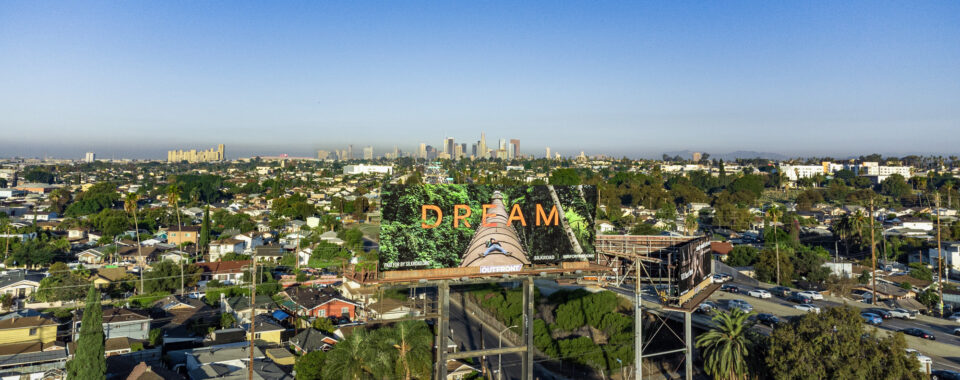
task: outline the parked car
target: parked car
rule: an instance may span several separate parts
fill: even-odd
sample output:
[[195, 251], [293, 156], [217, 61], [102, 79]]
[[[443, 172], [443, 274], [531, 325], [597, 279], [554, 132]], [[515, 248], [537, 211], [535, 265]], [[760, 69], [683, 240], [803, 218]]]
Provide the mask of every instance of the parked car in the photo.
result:
[[723, 273], [717, 273], [719, 274], [714, 274], [712, 277], [712, 282], [717, 283], [723, 283], [728, 282], [733, 280], [733, 276], [729, 274]]
[[869, 313], [877, 314], [878, 315], [884, 319], [888, 319], [893, 317], [893, 313], [885, 309], [875, 308], [870, 308], [872, 309], [867, 309]]
[[960, 323], [960, 312], [956, 313], [954, 313], [945, 319], [958, 323]]
[[930, 340], [935, 340], [935, 336], [933, 334], [921, 329], [917, 328], [906, 328], [898, 331], [905, 334]]
[[798, 292], [814, 300], [823, 300], [823, 298], [822, 294], [816, 291], [808, 290], [809, 291], [804, 291]]
[[772, 294], [778, 297], [786, 298], [787, 297], [791, 294], [791, 289], [787, 287], [783, 286], [776, 286], [778, 287], [774, 287], [769, 290]]
[[787, 299], [792, 302], [803, 304], [809, 304], [813, 302], [812, 298], [806, 296], [796, 292], [793, 292]]
[[916, 319], [918, 312], [905, 309], [901, 308], [897, 308], [889, 311], [894, 317], [904, 319]]
[[752, 305], [745, 301], [737, 299], [733, 299], [728, 301], [727, 308], [730, 310], [739, 309], [745, 313], [750, 313], [753, 309]]
[[748, 297], [749, 296], [763, 299], [772, 297], [771, 293], [765, 290], [761, 289], [754, 289], [747, 292]]
[[710, 301], [704, 301], [697, 307], [696, 312], [697, 312], [705, 314], [709, 314], [718, 309], [718, 307], [714, 302]]
[[[932, 374], [932, 367], [933, 363], [932, 359], [928, 356], [922, 354], [915, 349], [909, 348], [905, 350], [908, 357], [914, 357], [919, 363], [921, 372], [925, 374]], [[960, 380], [960, 378], [957, 379]]]
[[953, 335], [960, 336], [960, 328], [954, 328], [953, 331]]
[[724, 284], [719, 290], [723, 291], [736, 294], [740, 293], [740, 289], [737, 286], [729, 284]]
[[931, 372], [931, 380], [960, 380], [960, 372], [953, 371], [949, 370], [935, 370]]
[[763, 325], [766, 325], [770, 327], [774, 327], [782, 322], [778, 317], [772, 314], [765, 313], [761, 313], [756, 316], [757, 322]]
[[862, 313], [861, 314], [861, 315], [866, 323], [871, 324], [876, 326], [881, 324], [883, 322], [883, 318], [879, 315], [873, 313], [866, 312]]
[[802, 304], [794, 305], [794, 308], [801, 310], [801, 311], [819, 313], [821, 309], [817, 306], [812, 304], [806, 303]]

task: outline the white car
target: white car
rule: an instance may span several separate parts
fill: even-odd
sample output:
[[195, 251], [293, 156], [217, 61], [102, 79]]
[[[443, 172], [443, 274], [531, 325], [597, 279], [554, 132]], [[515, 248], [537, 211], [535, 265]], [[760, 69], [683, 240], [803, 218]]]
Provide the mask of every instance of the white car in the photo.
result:
[[823, 298], [822, 294], [816, 291], [802, 291], [798, 293], [802, 295], [803, 295], [813, 300], [823, 300]]
[[815, 305], [811, 304], [797, 304], [799, 305], [794, 305], [794, 308], [801, 310], [801, 311], [819, 313], [820, 312], [820, 308]]
[[754, 297], [764, 299], [773, 297], [772, 296], [772, 295], [769, 291], [762, 289], [756, 289], [748, 291], [747, 295]]
[[916, 317], [914, 314], [909, 311], [905, 309], [899, 308], [895, 309], [889, 310], [891, 317], [905, 319], [915, 319]]
[[960, 313], [955, 313], [946, 318], [947, 319], [954, 322], [959, 323], [960, 323]]
[[929, 375], [932, 371], [932, 366], [933, 362], [931, 358], [927, 356], [922, 354], [918, 350], [907, 348], [906, 353], [908, 357], [915, 357], [918, 361], [920, 365], [921, 372]]

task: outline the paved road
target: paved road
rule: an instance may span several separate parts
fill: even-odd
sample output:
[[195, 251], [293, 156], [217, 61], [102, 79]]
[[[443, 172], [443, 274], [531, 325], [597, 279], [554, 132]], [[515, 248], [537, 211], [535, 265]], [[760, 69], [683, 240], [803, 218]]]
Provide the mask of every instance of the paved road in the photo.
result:
[[[484, 325], [474, 315], [468, 315], [468, 312], [451, 301], [450, 318], [450, 325], [454, 342], [458, 345], [458, 351], [467, 350], [478, 350], [482, 348], [498, 348], [498, 332]], [[522, 370], [522, 356], [518, 354], [504, 354], [502, 357], [503, 379], [520, 379]], [[492, 371], [497, 370], [498, 356], [486, 357], [487, 368]], [[451, 294], [451, 297], [458, 297], [460, 294]], [[510, 346], [508, 342], [504, 342], [504, 346]], [[517, 327], [512, 330], [518, 332]]]

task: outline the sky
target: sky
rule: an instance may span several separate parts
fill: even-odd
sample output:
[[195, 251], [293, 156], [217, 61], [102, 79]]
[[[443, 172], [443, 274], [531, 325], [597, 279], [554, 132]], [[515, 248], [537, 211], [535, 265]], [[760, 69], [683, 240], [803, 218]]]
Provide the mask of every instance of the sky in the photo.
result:
[[743, 150], [781, 153], [794, 156], [882, 154], [957, 154], [960, 143], [960, 1], [845, 1], [613, 2], [538, 1], [266, 2], [222, 1], [12, 1], [0, 1], [0, 156], [47, 156], [77, 158], [89, 150], [101, 157], [164, 158], [167, 149], [205, 149], [224, 142], [229, 159], [257, 154], [315, 155], [315, 150], [374, 145], [379, 152], [397, 145], [408, 152], [421, 142], [440, 147], [445, 136], [471, 144], [485, 131], [490, 146], [498, 139], [519, 139], [522, 153], [542, 155], [546, 146], [567, 156], [580, 153], [653, 158], [666, 151], [689, 150], [719, 153]]

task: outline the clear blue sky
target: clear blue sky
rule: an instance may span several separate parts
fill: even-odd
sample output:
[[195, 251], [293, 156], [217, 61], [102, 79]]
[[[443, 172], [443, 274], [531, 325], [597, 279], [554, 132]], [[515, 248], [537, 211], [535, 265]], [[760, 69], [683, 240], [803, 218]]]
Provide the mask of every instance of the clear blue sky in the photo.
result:
[[2, 1], [0, 13], [0, 156], [19, 155], [73, 157], [91, 149], [101, 156], [162, 157], [168, 148], [206, 148], [222, 141], [231, 156], [280, 153], [311, 154], [313, 149], [364, 145], [413, 147], [421, 141], [438, 146], [446, 135], [467, 143], [477, 140], [482, 129], [489, 138], [520, 138], [522, 151], [542, 155], [544, 145], [558, 151], [658, 157], [661, 152], [687, 149], [719, 153], [737, 150], [780, 152], [792, 155], [886, 153], [957, 153], [960, 127], [960, 1], [913, 1], [547, 2], [411, 1], [366, 3], [360, 2], [117, 1], [111, 2]]

